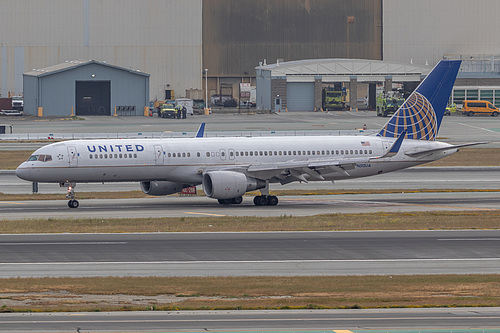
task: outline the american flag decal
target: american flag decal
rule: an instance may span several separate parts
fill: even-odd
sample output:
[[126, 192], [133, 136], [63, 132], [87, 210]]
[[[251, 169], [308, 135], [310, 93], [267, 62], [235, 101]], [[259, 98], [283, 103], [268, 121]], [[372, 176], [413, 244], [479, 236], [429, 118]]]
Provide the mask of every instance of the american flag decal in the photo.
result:
[[366, 147], [367, 146], [371, 146], [370, 142], [368, 141], [361, 141], [361, 145]]

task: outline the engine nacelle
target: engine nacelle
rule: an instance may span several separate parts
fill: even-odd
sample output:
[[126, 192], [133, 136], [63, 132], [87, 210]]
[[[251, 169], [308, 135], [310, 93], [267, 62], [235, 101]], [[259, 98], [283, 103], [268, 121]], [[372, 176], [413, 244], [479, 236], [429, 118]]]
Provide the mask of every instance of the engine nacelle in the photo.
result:
[[184, 184], [167, 181], [148, 181], [144, 182], [140, 182], [140, 186], [142, 191], [146, 194], [156, 196], [163, 195], [167, 195], [179, 192], [186, 186]]
[[211, 171], [213, 172], [208, 172], [203, 175], [203, 190], [208, 197], [218, 199], [232, 199], [244, 195], [245, 192], [263, 188], [267, 185], [264, 180], [248, 177], [243, 173], [231, 171]]

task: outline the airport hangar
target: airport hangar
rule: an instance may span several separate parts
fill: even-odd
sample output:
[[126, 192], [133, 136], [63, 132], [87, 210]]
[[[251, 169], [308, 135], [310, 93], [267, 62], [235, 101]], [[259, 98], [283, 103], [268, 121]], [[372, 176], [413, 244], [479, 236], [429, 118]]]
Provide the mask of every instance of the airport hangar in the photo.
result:
[[350, 110], [357, 110], [358, 83], [368, 84], [368, 99], [371, 109], [375, 109], [376, 95], [376, 83], [384, 82], [384, 91], [392, 90], [392, 82], [407, 83], [412, 91], [432, 68], [425, 66], [392, 63], [375, 60], [345, 59], [313, 59], [308, 60], [294, 61], [265, 65], [260, 64], [256, 69], [257, 97], [257, 109], [264, 110], [272, 110], [276, 112], [285, 111], [319, 111], [322, 107], [322, 92], [324, 87], [339, 82], [348, 83], [350, 94]]
[[103, 62], [92, 60], [80, 61], [70, 61], [42, 69], [35, 70], [23, 74], [24, 102], [24, 113], [41, 116], [100, 115], [124, 115], [133, 116], [146, 114], [144, 108], [149, 105], [149, 74], [144, 73], [137, 70], [120, 67]]

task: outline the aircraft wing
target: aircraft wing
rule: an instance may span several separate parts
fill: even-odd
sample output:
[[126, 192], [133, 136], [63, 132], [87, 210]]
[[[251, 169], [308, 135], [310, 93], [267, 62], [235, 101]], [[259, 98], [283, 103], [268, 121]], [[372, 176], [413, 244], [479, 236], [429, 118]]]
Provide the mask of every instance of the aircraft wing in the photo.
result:
[[[350, 177], [349, 170], [354, 170], [357, 164], [369, 163], [378, 159], [395, 156], [399, 151], [407, 130], [404, 130], [399, 136], [388, 151], [383, 156], [362, 157], [338, 159], [334, 159], [326, 157], [322, 158], [303, 160], [291, 160], [283, 162], [271, 163], [257, 163], [245, 165], [229, 166], [224, 167], [223, 169], [241, 172], [253, 177], [260, 179], [278, 181], [282, 184], [298, 181], [306, 182], [311, 181], [325, 181], [324, 174], [338, 173]], [[210, 169], [204, 169], [204, 172], [210, 171]], [[216, 170], [222, 170], [219, 166]]]
[[354, 169], [357, 163], [369, 163], [370, 160], [367, 156], [366, 158], [340, 159], [323, 159], [304, 161], [297, 161], [291, 160], [286, 162], [276, 163], [254, 164], [248, 165], [244, 171], [248, 175], [262, 179], [268, 179], [275, 178], [283, 184], [295, 181], [301, 181], [305, 182], [317, 180], [318, 181], [325, 180], [322, 174], [336, 172], [349, 176], [348, 171]]

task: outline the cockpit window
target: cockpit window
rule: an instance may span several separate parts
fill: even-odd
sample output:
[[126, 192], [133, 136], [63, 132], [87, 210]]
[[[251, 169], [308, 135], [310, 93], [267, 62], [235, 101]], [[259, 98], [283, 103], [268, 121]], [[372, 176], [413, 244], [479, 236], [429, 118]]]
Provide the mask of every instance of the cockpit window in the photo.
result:
[[39, 155], [31, 155], [28, 159], [28, 161], [36, 161], [47, 162], [52, 160], [52, 156], [51, 155], [41, 154]]

